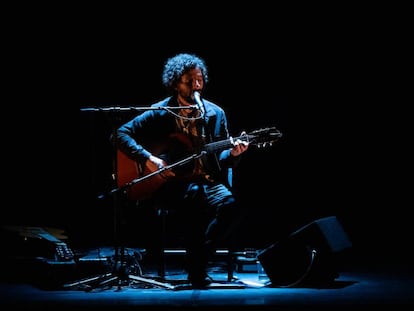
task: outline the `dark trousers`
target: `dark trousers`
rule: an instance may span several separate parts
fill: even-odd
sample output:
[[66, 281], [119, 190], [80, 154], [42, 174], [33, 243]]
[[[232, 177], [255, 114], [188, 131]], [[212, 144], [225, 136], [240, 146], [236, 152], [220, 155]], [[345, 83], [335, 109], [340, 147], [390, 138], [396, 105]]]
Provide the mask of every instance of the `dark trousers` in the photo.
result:
[[156, 200], [156, 204], [163, 209], [172, 209], [174, 213], [182, 217], [180, 222], [187, 254], [186, 261], [186, 267], [189, 277], [202, 277], [206, 275], [208, 261], [213, 254], [218, 245], [226, 245], [231, 242], [231, 235], [234, 231], [237, 224], [236, 218], [237, 212], [236, 205], [236, 201], [230, 189], [223, 184], [219, 183], [212, 183], [207, 182], [187, 183], [172, 183], [164, 185], [157, 194]]

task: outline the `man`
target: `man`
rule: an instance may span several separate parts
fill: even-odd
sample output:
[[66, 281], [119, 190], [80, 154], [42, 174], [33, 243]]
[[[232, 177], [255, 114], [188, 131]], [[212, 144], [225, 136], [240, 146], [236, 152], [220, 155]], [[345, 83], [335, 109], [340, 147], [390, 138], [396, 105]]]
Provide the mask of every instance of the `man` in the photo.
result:
[[149, 192], [160, 204], [165, 204], [183, 212], [187, 229], [186, 242], [188, 278], [194, 288], [202, 288], [212, 282], [206, 271], [209, 256], [213, 253], [218, 242], [225, 241], [232, 232], [235, 223], [236, 201], [231, 190], [231, 181], [228, 176], [232, 168], [236, 166], [240, 160], [240, 155], [248, 149], [249, 143], [240, 139], [233, 139], [229, 134], [226, 115], [223, 109], [216, 104], [200, 97], [208, 80], [208, 71], [204, 60], [194, 54], [180, 53], [166, 60], [162, 75], [162, 82], [171, 95], [150, 106], [152, 107], [118, 128], [116, 140], [118, 149], [129, 159], [137, 163], [140, 171], [144, 176], [150, 173], [157, 173], [145, 181], [154, 184], [153, 193]]

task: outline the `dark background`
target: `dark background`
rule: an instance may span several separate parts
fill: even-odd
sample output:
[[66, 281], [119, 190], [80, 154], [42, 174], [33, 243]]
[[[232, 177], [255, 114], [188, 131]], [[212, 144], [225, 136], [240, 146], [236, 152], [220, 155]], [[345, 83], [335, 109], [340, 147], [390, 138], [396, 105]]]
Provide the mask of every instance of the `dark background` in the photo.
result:
[[[407, 216], [408, 204], [403, 198], [409, 187], [395, 176], [406, 172], [398, 158], [402, 161], [406, 155], [397, 146], [393, 104], [397, 97], [386, 43], [395, 42], [391, 35], [364, 26], [352, 28], [346, 23], [336, 23], [334, 16], [323, 23], [313, 22], [311, 29], [288, 19], [278, 19], [284, 14], [280, 12], [253, 23], [250, 15], [227, 16], [219, 14], [210, 16], [208, 24], [203, 17], [194, 24], [185, 19], [177, 21], [173, 16], [155, 18], [154, 23], [143, 23], [137, 18], [116, 23], [107, 15], [78, 15], [75, 20], [60, 15], [23, 24], [10, 24], [11, 31], [7, 37], [6, 73], [7, 79], [3, 120], [5, 185], [2, 223], [65, 228], [75, 246], [111, 245], [114, 232], [114, 205], [111, 199], [97, 200], [98, 196], [114, 189], [111, 180], [114, 152], [108, 138], [116, 125], [133, 117], [136, 112], [82, 112], [81, 108], [148, 106], [167, 95], [161, 84], [162, 67], [166, 59], [179, 52], [193, 52], [204, 58], [209, 69], [210, 81], [203, 96], [218, 103], [226, 110], [232, 135], [268, 126], [276, 126], [283, 134], [283, 138], [271, 147], [260, 150], [250, 148], [237, 171], [235, 189], [246, 215], [238, 234], [241, 244], [246, 247], [264, 247], [315, 219], [336, 215], [353, 242], [357, 262], [409, 262], [412, 258], [409, 238], [411, 221]], [[129, 242], [138, 245], [159, 232], [144, 219], [130, 219], [138, 222], [136, 236], [128, 236]], [[295, 131], [288, 133], [288, 106], [293, 107]], [[288, 156], [288, 140], [294, 141]]]

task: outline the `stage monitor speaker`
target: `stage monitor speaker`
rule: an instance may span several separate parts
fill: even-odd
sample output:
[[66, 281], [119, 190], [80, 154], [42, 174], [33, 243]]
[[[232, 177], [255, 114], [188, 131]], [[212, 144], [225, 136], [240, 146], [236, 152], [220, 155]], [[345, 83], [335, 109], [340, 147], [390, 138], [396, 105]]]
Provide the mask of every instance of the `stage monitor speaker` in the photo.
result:
[[335, 216], [330, 216], [313, 221], [288, 236], [287, 238], [277, 242], [264, 249], [258, 251], [257, 256], [267, 275], [272, 286], [281, 287], [295, 287], [324, 286], [331, 283], [339, 276], [337, 264], [338, 255], [343, 251], [350, 248], [352, 244], [343, 228]]

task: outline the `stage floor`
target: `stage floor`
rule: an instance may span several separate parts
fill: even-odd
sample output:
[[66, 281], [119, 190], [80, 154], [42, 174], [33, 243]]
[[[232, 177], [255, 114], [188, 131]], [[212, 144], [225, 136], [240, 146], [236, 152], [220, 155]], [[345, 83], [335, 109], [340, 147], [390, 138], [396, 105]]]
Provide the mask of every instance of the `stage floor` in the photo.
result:
[[[48, 274], [40, 275], [38, 270], [36, 283], [26, 273], [26, 280], [12, 271], [1, 281], [1, 305], [10, 309], [52, 308], [56, 310], [69, 309], [73, 310], [97, 308], [118, 310], [123, 309], [163, 309], [205, 309], [234, 308], [238, 310], [254, 308], [278, 310], [318, 310], [322, 309], [339, 310], [360, 310], [375, 306], [397, 309], [410, 309], [414, 301], [414, 274], [411, 266], [381, 264], [381, 266], [362, 264], [342, 268], [332, 283], [326, 286], [275, 286], [267, 276], [259, 275], [254, 264], [233, 271], [233, 279], [229, 281], [225, 262], [217, 261], [211, 264], [209, 271], [214, 283], [205, 289], [194, 289], [187, 283], [185, 270], [177, 264], [167, 264], [164, 278], [158, 277], [155, 265], [142, 260], [137, 267], [120, 274], [117, 270], [102, 270], [90, 266], [88, 272], [77, 273], [55, 286], [44, 286], [52, 275]], [[84, 278], [75, 278], [80, 275]], [[67, 265], [64, 269], [70, 269]]]

